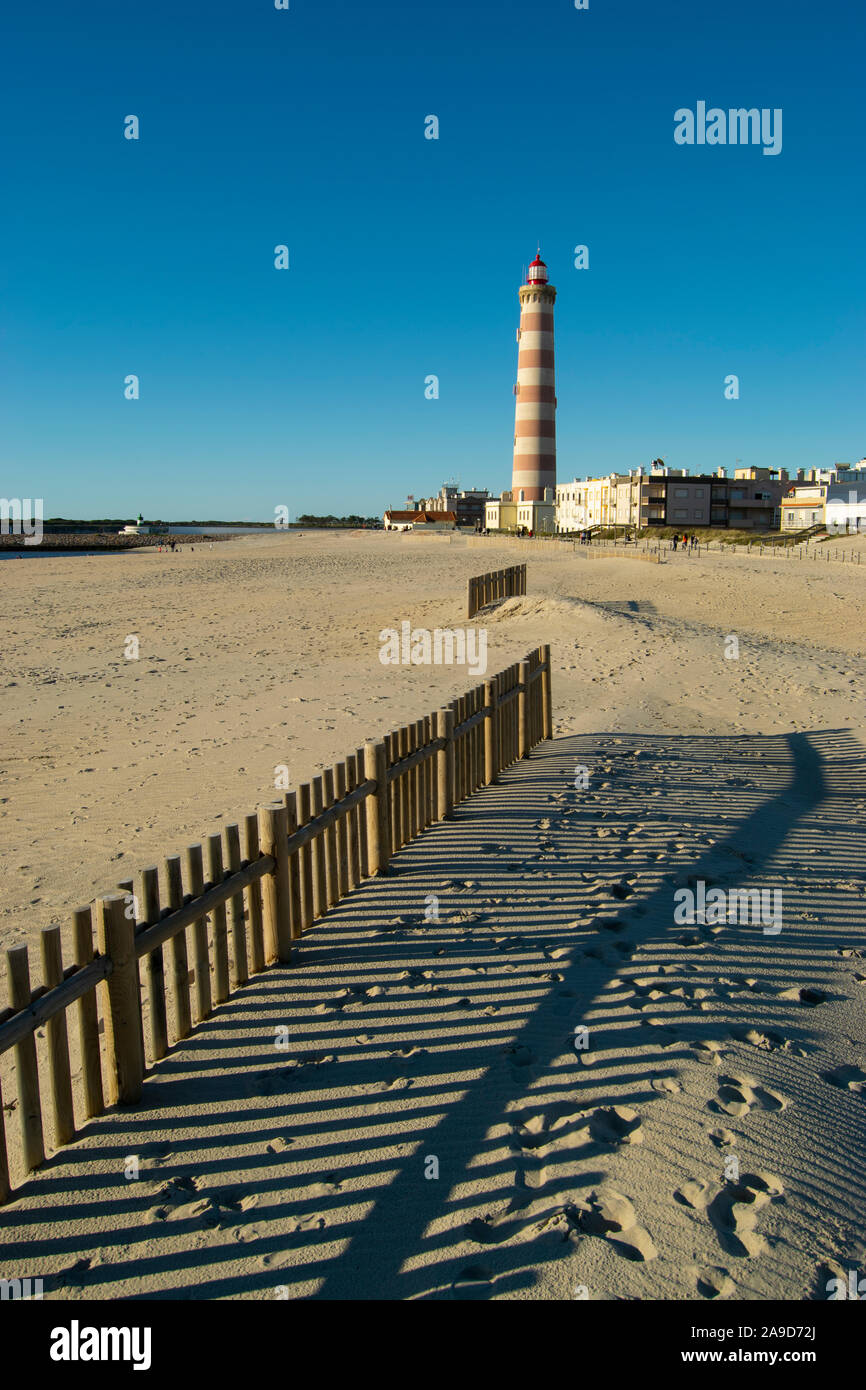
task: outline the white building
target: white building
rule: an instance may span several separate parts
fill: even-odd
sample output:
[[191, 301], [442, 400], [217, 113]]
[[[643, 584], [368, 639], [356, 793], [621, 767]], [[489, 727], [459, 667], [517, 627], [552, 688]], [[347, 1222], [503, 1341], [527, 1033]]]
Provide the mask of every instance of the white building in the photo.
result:
[[556, 531], [563, 533], [570, 533], [586, 529], [588, 525], [587, 518], [585, 483], [581, 480], [575, 479], [568, 483], [556, 484]]
[[670, 469], [657, 459], [649, 469], [641, 467], [622, 473], [612, 473], [604, 477], [590, 478], [556, 485], [556, 530], [562, 533], [570, 533], [595, 527], [642, 527], [647, 525], [649, 515], [647, 499], [641, 485], [657, 479], [686, 476], [684, 470]]
[[853, 532], [866, 532], [866, 466], [848, 470], [837, 476], [838, 481], [828, 484], [825, 506], [825, 519], [827, 530], [837, 534]]

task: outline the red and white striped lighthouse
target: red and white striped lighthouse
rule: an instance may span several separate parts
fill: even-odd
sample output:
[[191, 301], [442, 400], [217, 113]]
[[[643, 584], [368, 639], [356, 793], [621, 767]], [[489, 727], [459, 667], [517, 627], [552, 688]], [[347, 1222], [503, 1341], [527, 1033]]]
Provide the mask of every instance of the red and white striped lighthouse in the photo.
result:
[[519, 291], [521, 313], [518, 337], [519, 342], [512, 485], [514, 501], [542, 501], [547, 487], [555, 491], [556, 471], [554, 341], [554, 304], [557, 290], [548, 283], [547, 267], [541, 259], [540, 251], [529, 267], [527, 279]]

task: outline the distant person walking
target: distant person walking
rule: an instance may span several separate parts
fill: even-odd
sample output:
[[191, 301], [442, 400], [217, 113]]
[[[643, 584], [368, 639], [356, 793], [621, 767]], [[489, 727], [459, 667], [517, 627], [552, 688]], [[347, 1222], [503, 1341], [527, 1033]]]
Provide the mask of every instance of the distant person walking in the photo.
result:
[[678, 538], [675, 534], [672, 539], [671, 546], [673, 551], [677, 551]]

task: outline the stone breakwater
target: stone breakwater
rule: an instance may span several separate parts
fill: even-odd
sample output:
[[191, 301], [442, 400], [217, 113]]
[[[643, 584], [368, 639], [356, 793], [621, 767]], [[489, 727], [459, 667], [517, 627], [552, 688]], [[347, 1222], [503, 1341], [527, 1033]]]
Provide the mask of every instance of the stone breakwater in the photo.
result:
[[155, 535], [122, 535], [104, 532], [82, 533], [57, 533], [45, 531], [39, 545], [25, 544], [25, 536], [17, 534], [0, 534], [0, 549], [33, 553], [44, 551], [108, 550], [119, 551], [143, 547], [156, 547], [174, 542], [178, 546], [196, 545], [239, 538], [235, 535], [201, 533], [165, 536]]

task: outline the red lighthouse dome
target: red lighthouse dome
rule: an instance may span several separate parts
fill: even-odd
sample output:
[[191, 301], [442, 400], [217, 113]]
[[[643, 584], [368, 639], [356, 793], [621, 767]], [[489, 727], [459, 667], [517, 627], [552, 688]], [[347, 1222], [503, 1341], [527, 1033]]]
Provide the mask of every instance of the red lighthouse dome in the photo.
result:
[[528, 267], [527, 284], [546, 284], [548, 281], [547, 267], [540, 257], [540, 248], [535, 260]]

